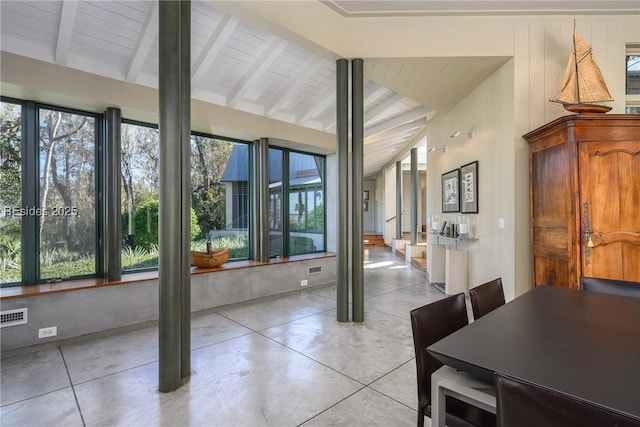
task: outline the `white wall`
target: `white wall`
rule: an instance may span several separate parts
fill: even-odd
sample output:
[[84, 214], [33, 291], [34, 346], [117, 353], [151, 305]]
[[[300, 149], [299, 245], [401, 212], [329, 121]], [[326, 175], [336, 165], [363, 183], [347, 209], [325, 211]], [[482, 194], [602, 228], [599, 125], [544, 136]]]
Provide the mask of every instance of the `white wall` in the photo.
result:
[[[513, 111], [513, 61], [509, 61], [468, 96], [449, 113], [435, 118], [429, 125], [428, 140], [431, 144], [445, 143], [450, 147], [448, 152], [437, 151], [428, 155], [428, 177], [427, 182], [428, 214], [438, 214], [442, 220], [455, 223], [458, 213], [441, 214], [441, 174], [477, 160], [479, 176], [479, 214], [468, 214], [471, 234], [477, 241], [459, 243], [457, 248], [469, 250], [469, 283], [471, 287], [484, 283], [496, 277], [502, 277], [507, 298], [512, 298], [514, 294], [515, 268], [515, 241], [512, 237], [515, 233], [515, 210], [513, 194], [514, 152], [512, 133]], [[450, 137], [454, 130], [465, 130], [474, 128], [474, 137], [469, 140], [466, 136]], [[505, 218], [505, 229], [497, 229], [498, 218]]]
[[[384, 216], [384, 239], [386, 245], [391, 246], [392, 240], [395, 236], [396, 231], [396, 184], [396, 169], [394, 164], [384, 170], [385, 177], [384, 198], [384, 207], [385, 211]], [[389, 219], [395, 217], [395, 219]]]
[[386, 184], [385, 171], [383, 170], [377, 174], [376, 179], [376, 232], [384, 234], [385, 229], [386, 219], [385, 215], [387, 203], [385, 199], [385, 192]]
[[365, 233], [370, 232], [376, 232], [376, 206], [377, 202], [376, 193], [376, 181], [368, 179], [363, 181], [363, 191], [369, 191], [368, 210], [363, 212], [363, 228]]

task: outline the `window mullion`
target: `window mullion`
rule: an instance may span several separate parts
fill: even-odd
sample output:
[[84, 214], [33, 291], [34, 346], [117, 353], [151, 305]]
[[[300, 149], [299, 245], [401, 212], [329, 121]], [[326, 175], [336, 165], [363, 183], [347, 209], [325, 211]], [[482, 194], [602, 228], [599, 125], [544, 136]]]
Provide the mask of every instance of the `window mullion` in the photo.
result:
[[[38, 125], [37, 108], [35, 102], [27, 101], [23, 103], [22, 118], [22, 142], [21, 146], [22, 154], [22, 207], [27, 213], [36, 211], [40, 208], [39, 197], [39, 178]], [[38, 237], [39, 215], [30, 214], [22, 216], [22, 277], [23, 283], [30, 284], [36, 283], [40, 277], [39, 266], [39, 246]]]
[[284, 213], [284, 217], [282, 227], [282, 233], [283, 239], [282, 238], [283, 256], [290, 256], [290, 223], [289, 184], [290, 175], [289, 172], [289, 150], [283, 148], [282, 173], [282, 195], [283, 193], [282, 201], [283, 205], [282, 212]]

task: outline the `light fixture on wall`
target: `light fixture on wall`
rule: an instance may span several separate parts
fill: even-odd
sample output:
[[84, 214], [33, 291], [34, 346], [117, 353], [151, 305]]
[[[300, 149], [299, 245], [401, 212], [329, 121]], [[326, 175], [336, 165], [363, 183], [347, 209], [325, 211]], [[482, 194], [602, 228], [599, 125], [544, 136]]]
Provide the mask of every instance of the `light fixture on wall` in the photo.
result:
[[465, 131], [459, 130], [450, 135], [451, 139], [452, 138], [462, 135], [467, 135], [467, 136], [469, 139], [473, 137], [474, 135], [474, 129], [469, 129], [471, 130]]
[[430, 153], [431, 153], [437, 150], [437, 148], [433, 146], [431, 147], [427, 150], [429, 154]]

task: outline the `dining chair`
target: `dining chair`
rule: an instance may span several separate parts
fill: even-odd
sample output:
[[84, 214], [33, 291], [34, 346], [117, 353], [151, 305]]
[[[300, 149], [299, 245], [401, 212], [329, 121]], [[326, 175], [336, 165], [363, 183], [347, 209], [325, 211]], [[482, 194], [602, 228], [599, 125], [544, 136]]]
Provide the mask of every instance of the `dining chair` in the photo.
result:
[[[427, 347], [463, 327], [469, 324], [464, 293], [460, 293], [415, 309], [410, 312], [411, 321], [416, 359], [418, 396], [418, 411], [417, 426], [424, 427], [424, 416], [431, 416], [431, 374], [444, 365], [427, 351]], [[446, 402], [446, 426], [453, 427], [495, 426], [495, 415], [447, 395]]]
[[588, 277], [580, 276], [580, 286], [581, 290], [612, 294], [640, 298], [640, 282], [627, 281], [604, 278]]
[[471, 302], [473, 314], [475, 320], [485, 315], [499, 307], [505, 304], [505, 298], [501, 278], [498, 278], [469, 290], [469, 294]]
[[541, 427], [587, 427], [594, 426], [640, 427], [640, 421], [625, 416], [581, 400], [566, 394], [557, 392], [526, 382], [500, 374], [496, 374], [497, 402], [497, 417], [498, 427]]

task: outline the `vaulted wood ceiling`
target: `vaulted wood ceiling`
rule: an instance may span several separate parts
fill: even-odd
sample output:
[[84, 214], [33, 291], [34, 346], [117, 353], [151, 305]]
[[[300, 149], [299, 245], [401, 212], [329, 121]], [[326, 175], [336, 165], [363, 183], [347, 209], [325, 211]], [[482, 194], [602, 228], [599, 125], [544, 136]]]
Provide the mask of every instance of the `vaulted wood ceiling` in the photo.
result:
[[[335, 62], [216, 8], [214, 1], [192, 1], [192, 97], [196, 99], [327, 132], [335, 132]], [[4, 0], [0, 2], [1, 21], [0, 25], [1, 47], [4, 51], [120, 80], [156, 88], [158, 83], [158, 2], [148, 0], [110, 1], [20, 1]], [[373, 175], [398, 154], [420, 143], [428, 119], [437, 111], [446, 111], [499, 67], [507, 58], [469, 58], [371, 59], [365, 60], [365, 176]], [[363, 13], [367, 7], [387, 10], [375, 13], [397, 14], [392, 5], [407, 7], [422, 2], [365, 2], [335, 1], [325, 3], [344, 14]]]

